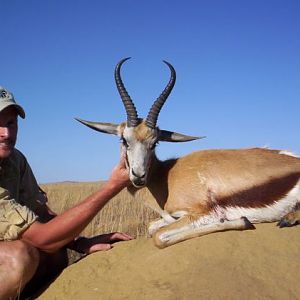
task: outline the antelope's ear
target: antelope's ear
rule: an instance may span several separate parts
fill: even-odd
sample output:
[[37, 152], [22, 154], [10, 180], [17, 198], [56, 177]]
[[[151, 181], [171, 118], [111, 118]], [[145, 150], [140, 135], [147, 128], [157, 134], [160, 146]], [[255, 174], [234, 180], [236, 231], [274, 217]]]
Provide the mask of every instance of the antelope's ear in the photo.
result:
[[100, 122], [93, 122], [84, 120], [77, 118], [75, 118], [76, 120], [92, 129], [93, 129], [100, 132], [110, 134], [118, 135], [119, 131], [118, 132], [119, 124], [106, 123]]
[[160, 130], [159, 135], [159, 139], [160, 141], [175, 142], [183, 142], [192, 141], [198, 139], [205, 138], [203, 137], [199, 137], [189, 136], [182, 134], [165, 130]]

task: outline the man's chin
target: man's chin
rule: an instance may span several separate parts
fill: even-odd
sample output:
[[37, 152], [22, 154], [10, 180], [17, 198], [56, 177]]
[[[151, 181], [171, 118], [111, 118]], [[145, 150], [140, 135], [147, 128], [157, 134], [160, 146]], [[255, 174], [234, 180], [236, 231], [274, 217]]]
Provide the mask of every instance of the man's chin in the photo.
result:
[[6, 158], [10, 156], [13, 150], [13, 148], [11, 149], [12, 148], [6, 149], [1, 149], [0, 147], [0, 158]]

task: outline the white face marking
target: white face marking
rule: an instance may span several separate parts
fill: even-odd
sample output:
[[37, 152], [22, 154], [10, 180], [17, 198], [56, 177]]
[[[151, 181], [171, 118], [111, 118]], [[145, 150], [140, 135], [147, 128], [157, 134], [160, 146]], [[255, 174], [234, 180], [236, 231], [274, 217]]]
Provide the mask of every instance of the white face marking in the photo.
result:
[[153, 154], [153, 146], [155, 139], [139, 140], [135, 137], [134, 128], [130, 127], [124, 127], [123, 138], [126, 142], [126, 146], [125, 144], [130, 179], [134, 186], [141, 187], [145, 185], [147, 181], [147, 177], [149, 168], [151, 163], [151, 158]]

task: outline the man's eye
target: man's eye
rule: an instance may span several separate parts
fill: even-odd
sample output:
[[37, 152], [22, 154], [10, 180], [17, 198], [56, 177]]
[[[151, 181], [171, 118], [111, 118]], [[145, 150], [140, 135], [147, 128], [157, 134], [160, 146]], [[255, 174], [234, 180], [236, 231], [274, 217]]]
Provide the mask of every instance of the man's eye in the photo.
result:
[[7, 123], [7, 126], [10, 128], [15, 128], [17, 124], [15, 123], [17, 122], [11, 121]]

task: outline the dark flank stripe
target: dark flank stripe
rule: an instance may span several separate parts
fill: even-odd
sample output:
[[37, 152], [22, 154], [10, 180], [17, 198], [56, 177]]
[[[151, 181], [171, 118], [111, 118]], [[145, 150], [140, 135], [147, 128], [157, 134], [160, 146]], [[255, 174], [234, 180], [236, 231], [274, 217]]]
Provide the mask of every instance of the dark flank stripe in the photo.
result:
[[285, 197], [295, 185], [296, 185], [300, 178], [300, 173], [295, 173], [283, 178], [272, 178], [267, 182], [263, 185], [254, 187], [248, 190], [241, 191], [232, 195], [228, 197], [224, 197], [217, 200], [218, 205], [225, 207], [228, 206], [234, 206], [246, 208], [258, 208], [263, 207], [274, 204], [277, 201]]

